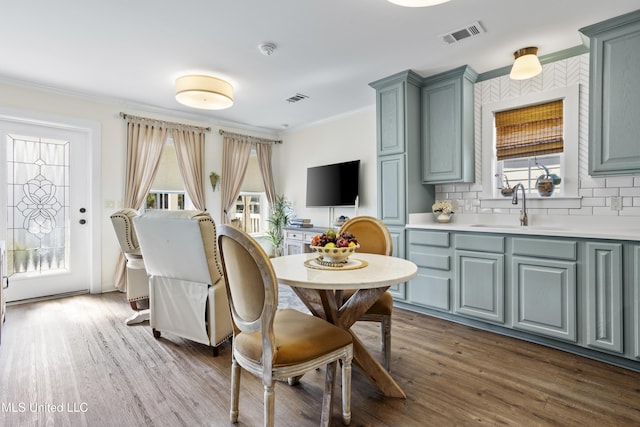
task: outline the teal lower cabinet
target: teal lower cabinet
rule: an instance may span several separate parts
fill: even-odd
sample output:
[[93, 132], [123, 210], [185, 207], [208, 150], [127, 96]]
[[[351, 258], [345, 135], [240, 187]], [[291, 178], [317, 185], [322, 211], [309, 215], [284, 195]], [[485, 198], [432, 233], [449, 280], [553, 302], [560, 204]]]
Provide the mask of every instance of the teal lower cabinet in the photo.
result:
[[629, 278], [627, 281], [629, 284], [626, 295], [626, 299], [633, 302], [630, 304], [625, 304], [625, 306], [630, 312], [627, 317], [628, 321], [630, 339], [633, 343], [632, 348], [632, 357], [640, 361], [640, 245], [632, 245], [629, 249], [629, 257], [631, 260], [631, 268], [628, 269], [629, 273]]
[[417, 229], [408, 228], [406, 258], [418, 264], [418, 275], [406, 285], [406, 298], [398, 306], [438, 317], [554, 347], [609, 363], [640, 371], [640, 242], [558, 236], [542, 236], [531, 234], [507, 234], [451, 230]]
[[[387, 226], [391, 235], [393, 251], [392, 256], [401, 258], [405, 258], [405, 234], [406, 232], [404, 227]], [[406, 283], [400, 283], [390, 287], [389, 290], [395, 300], [400, 300], [404, 301], [406, 298]]]
[[504, 300], [504, 254], [492, 254], [469, 251], [455, 250], [456, 271], [455, 290], [455, 313], [483, 320], [499, 323], [504, 323], [505, 319]]
[[414, 262], [418, 267], [418, 275], [408, 283], [407, 300], [412, 304], [442, 311], [450, 311], [451, 279], [451, 263], [450, 232], [411, 230], [408, 233], [408, 259]]
[[622, 243], [586, 242], [586, 342], [588, 346], [617, 353], [623, 353], [623, 250]]
[[513, 257], [512, 262], [513, 300], [513, 310], [514, 328], [568, 341], [577, 342], [577, 329], [576, 306], [577, 299], [576, 288], [576, 261], [541, 260], [533, 258]]
[[504, 237], [484, 234], [456, 234], [455, 239], [455, 293], [454, 313], [482, 320], [502, 324], [505, 320], [504, 243]]

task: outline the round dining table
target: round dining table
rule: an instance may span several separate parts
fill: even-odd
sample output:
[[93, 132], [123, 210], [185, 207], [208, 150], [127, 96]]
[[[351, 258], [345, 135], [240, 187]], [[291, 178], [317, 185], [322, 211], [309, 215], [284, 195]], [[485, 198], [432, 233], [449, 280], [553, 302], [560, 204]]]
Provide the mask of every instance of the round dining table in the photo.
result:
[[[350, 332], [353, 338], [354, 354], [354, 361], [370, 378], [386, 396], [406, 398], [406, 394], [380, 363], [367, 349], [350, 327], [372, 306], [389, 287], [406, 281], [416, 276], [418, 267], [411, 261], [391, 256], [362, 253], [356, 253], [350, 256], [347, 263], [341, 267], [330, 264], [322, 265], [318, 260], [318, 255], [314, 253], [305, 253], [279, 257], [271, 259], [272, 264], [279, 283], [289, 285], [313, 315], [320, 317]], [[343, 290], [357, 290], [350, 298], [343, 302]], [[325, 388], [332, 386], [325, 384]]]

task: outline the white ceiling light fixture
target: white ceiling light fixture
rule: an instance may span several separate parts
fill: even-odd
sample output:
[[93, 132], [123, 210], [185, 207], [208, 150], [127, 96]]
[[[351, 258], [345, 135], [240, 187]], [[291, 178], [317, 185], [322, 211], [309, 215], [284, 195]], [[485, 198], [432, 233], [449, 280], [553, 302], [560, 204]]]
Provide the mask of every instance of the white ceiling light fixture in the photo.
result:
[[450, 1], [451, 0], [388, 0], [389, 2], [400, 6], [409, 7], [425, 7], [432, 6]]
[[231, 84], [225, 81], [215, 77], [204, 75], [186, 75], [177, 78], [175, 82], [176, 100], [182, 104], [194, 108], [212, 110], [219, 110], [228, 108], [233, 105], [233, 88]]
[[537, 55], [538, 47], [525, 47], [514, 52], [514, 63], [509, 77], [514, 80], [525, 80], [534, 77], [542, 72], [542, 67]]

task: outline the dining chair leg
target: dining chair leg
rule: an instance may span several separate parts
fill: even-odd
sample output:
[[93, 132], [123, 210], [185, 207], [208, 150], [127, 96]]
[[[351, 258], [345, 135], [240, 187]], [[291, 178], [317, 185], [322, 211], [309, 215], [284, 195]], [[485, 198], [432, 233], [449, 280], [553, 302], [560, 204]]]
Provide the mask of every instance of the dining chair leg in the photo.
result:
[[386, 371], [390, 372], [391, 346], [391, 316], [385, 316], [381, 323], [382, 347], [383, 361], [383, 365]]
[[342, 365], [342, 416], [344, 425], [349, 425], [351, 420], [351, 392], [352, 356], [350, 355], [344, 359]]
[[241, 373], [241, 369], [235, 358], [232, 356], [231, 384], [232, 391], [231, 394], [231, 401], [230, 420], [232, 423], [236, 423], [238, 419], [239, 395]]
[[274, 427], [275, 423], [275, 413], [274, 409], [275, 405], [274, 398], [274, 383], [272, 379], [266, 380], [265, 378], [264, 387], [264, 427]]
[[320, 426], [325, 427], [330, 426], [333, 409], [333, 395], [335, 380], [336, 369], [338, 364], [336, 360], [326, 365], [325, 385], [323, 397], [321, 420]]

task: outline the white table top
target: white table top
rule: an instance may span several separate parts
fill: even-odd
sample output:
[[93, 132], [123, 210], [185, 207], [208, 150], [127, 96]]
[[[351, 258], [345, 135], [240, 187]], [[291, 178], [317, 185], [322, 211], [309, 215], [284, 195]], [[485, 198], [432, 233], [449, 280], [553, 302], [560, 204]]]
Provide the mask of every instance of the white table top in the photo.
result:
[[367, 261], [368, 265], [362, 268], [346, 270], [325, 270], [310, 268], [304, 265], [305, 260], [315, 258], [319, 255], [313, 253], [300, 254], [284, 256], [271, 259], [272, 264], [279, 282], [287, 285], [313, 289], [353, 289], [385, 287], [404, 282], [416, 276], [418, 267], [412, 262], [401, 258], [374, 254], [358, 253], [351, 255], [350, 259]]

